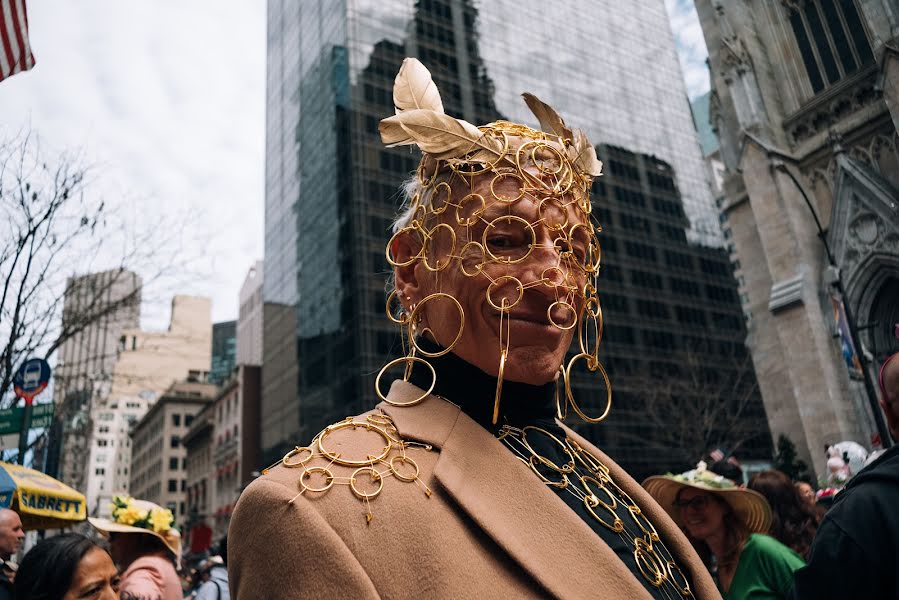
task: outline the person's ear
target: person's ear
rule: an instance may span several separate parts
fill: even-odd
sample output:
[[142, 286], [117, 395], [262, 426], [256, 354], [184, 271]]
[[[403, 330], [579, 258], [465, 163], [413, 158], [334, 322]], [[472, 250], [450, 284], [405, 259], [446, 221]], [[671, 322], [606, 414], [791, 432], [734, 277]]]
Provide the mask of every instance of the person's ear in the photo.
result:
[[421, 298], [421, 282], [415, 269], [421, 262], [418, 258], [422, 251], [422, 244], [415, 233], [408, 232], [394, 237], [389, 250], [395, 264], [400, 266], [394, 266], [395, 287], [399, 301], [406, 308], [407, 312], [411, 312], [411, 306]]

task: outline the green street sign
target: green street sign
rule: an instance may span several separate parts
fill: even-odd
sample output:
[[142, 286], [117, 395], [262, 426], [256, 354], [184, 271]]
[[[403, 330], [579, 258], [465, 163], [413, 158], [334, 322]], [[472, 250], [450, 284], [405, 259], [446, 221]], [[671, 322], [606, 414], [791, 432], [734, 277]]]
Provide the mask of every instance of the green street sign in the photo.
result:
[[[22, 428], [24, 413], [24, 407], [15, 407], [7, 409], [0, 410], [0, 435], [15, 433], [19, 433]], [[33, 405], [31, 428], [43, 428], [51, 426], [54, 412], [54, 404], [51, 403]]]

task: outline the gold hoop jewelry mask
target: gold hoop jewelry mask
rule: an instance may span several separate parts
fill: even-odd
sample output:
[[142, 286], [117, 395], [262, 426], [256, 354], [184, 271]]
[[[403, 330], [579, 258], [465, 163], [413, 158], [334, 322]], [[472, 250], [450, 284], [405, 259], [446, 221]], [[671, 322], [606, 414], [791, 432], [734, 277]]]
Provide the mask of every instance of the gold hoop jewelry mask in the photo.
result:
[[[542, 132], [520, 124], [499, 121], [478, 127], [445, 114], [440, 96], [428, 70], [415, 59], [406, 58], [393, 87], [396, 114], [380, 121], [381, 140], [388, 146], [417, 145], [423, 152], [403, 217], [398, 222], [385, 255], [393, 268], [414, 268], [421, 265], [437, 291], [419, 300], [417, 306], [390, 320], [402, 327], [409, 354], [386, 364], [376, 379], [377, 394], [384, 400], [380, 382], [385, 369], [405, 362], [407, 380], [414, 362], [426, 362], [424, 358], [452, 351], [464, 336], [466, 317], [462, 304], [440, 286], [450, 277], [485, 278], [487, 304], [499, 314], [498, 379], [494, 423], [498, 417], [503, 375], [510, 351], [523, 341], [510, 339], [509, 319], [530, 288], [537, 288], [552, 299], [546, 311], [547, 323], [563, 331], [575, 330], [588, 371], [602, 374], [598, 354], [601, 331], [601, 315], [595, 281], [599, 268], [598, 228], [591, 220], [590, 189], [602, 166], [584, 133], [568, 128], [557, 113], [530, 93], [523, 97], [542, 127]], [[439, 297], [445, 305], [448, 298], [458, 312], [458, 329], [439, 337], [426, 317]], [[572, 396], [569, 365], [559, 365], [564, 382], [562, 398], [579, 416], [587, 417]], [[521, 268], [542, 253], [553, 252], [552, 265], [525, 279]], [[394, 255], [394, 244], [402, 235], [413, 238], [418, 251], [401, 259]], [[436, 354], [425, 353], [415, 342], [416, 335], [431, 334], [444, 350]], [[526, 201], [534, 205], [527, 211], [518, 206]]]

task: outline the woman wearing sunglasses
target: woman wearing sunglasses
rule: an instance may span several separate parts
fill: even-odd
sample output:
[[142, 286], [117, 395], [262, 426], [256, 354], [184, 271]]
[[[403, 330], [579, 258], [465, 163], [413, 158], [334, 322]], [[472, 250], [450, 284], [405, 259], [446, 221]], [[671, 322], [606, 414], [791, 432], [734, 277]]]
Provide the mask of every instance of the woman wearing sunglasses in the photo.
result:
[[730, 480], [706, 470], [704, 463], [700, 463], [694, 470], [678, 475], [653, 476], [644, 481], [643, 486], [683, 529], [712, 574], [725, 600], [762, 599], [779, 599], [788, 597], [793, 584], [793, 572], [806, 564], [799, 555], [767, 534], [772, 522], [771, 509], [764, 497], [757, 492], [739, 487]]

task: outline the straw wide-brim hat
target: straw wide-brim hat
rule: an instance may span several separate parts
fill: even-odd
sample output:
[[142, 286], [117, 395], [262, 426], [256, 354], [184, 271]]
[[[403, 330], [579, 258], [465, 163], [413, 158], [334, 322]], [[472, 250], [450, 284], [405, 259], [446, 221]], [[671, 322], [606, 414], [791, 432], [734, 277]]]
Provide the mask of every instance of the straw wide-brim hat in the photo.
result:
[[681, 511], [674, 503], [682, 489], [689, 487], [713, 494], [726, 502], [736, 516], [753, 533], [768, 533], [772, 522], [771, 509], [766, 499], [755, 491], [739, 487], [730, 480], [715, 475], [710, 472], [696, 469], [680, 475], [670, 475], [653, 476], [646, 479], [642, 485], [680, 527], [684, 526]]
[[[181, 536], [178, 530], [172, 527], [162, 532], [157, 532], [151, 529], [128, 525], [104, 518], [89, 517], [88, 520], [93, 527], [102, 533], [106, 538], [111, 533], [135, 533], [155, 536], [162, 541], [173, 554], [176, 559], [180, 559], [182, 546]], [[163, 510], [159, 505], [148, 501], [138, 500], [133, 500], [132, 505], [136, 508], [146, 511]]]

